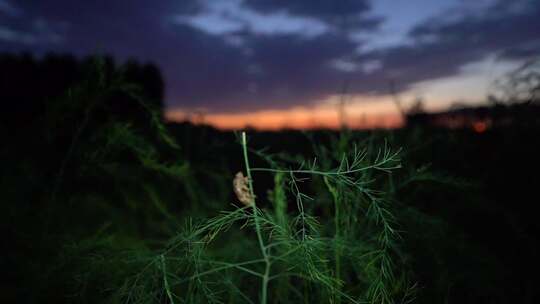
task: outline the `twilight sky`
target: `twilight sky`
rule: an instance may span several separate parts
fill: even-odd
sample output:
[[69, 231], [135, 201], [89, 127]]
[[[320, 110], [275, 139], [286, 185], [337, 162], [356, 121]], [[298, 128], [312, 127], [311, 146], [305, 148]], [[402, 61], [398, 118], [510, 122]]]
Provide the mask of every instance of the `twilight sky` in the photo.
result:
[[63, 0], [0, 0], [0, 52], [30, 51], [38, 55], [51, 51], [72, 53], [82, 56], [97, 52], [110, 53], [120, 60], [132, 57], [142, 61], [151, 61], [159, 66], [166, 81], [166, 102], [169, 119], [181, 120], [195, 113], [203, 113], [206, 122], [225, 128], [238, 128], [247, 125], [263, 128], [337, 126], [337, 103], [345, 90], [347, 121], [352, 127], [389, 126], [400, 124], [389, 92], [391, 82], [406, 106], [419, 96], [424, 99], [428, 109], [444, 108], [454, 102], [479, 103], [489, 91], [491, 82], [530, 57], [540, 54], [540, 0], [281, 0], [103, 0], [85, 1]]

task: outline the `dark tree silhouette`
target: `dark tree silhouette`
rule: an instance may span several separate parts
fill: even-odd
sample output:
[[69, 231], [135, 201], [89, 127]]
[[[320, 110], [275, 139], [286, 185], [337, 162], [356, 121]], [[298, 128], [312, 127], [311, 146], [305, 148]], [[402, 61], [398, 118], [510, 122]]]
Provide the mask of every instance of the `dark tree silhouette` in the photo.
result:
[[[147, 110], [140, 107], [140, 101], [144, 101], [146, 105], [158, 111], [162, 111], [164, 83], [158, 68], [151, 64], [140, 64], [135, 61], [131, 60], [121, 66], [117, 67], [112, 57], [90, 57], [83, 59], [78, 59], [70, 55], [63, 55], [49, 54], [39, 60], [28, 54], [15, 55], [11, 54], [1, 54], [0, 59], [0, 101], [2, 109], [0, 113], [0, 126], [8, 133], [12, 134], [23, 129], [35, 129], [37, 123], [53, 110], [58, 108], [60, 101], [71, 94], [73, 89], [82, 83], [94, 82], [96, 91], [100, 89], [99, 84], [109, 86], [114, 82], [117, 87], [107, 96], [101, 96], [107, 99], [103, 102], [104, 108], [100, 115], [119, 120], [131, 121], [140, 123]], [[83, 112], [88, 105], [88, 101], [80, 100], [70, 100], [69, 108]], [[140, 99], [137, 103], [133, 99]]]

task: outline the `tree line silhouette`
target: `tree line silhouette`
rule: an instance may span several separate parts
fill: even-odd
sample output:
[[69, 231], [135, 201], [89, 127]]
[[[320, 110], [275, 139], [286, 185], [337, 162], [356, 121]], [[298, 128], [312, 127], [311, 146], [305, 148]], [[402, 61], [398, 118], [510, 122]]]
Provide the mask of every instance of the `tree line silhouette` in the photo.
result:
[[[138, 98], [160, 113], [163, 107], [164, 82], [159, 70], [155, 65], [148, 63], [142, 64], [134, 60], [130, 60], [118, 65], [111, 56], [92, 56], [84, 58], [77, 58], [71, 55], [51, 54], [38, 58], [28, 54], [0, 54], [0, 99], [2, 110], [0, 114], [0, 127], [9, 134], [17, 133], [24, 129], [33, 129], [39, 125], [47, 115], [55, 111], [61, 116], [62, 109], [87, 108], [96, 102], [96, 98], [102, 99], [99, 111], [103, 121], [106, 117], [137, 122], [143, 122], [144, 111], [136, 103], [134, 99]], [[85, 86], [86, 94], [91, 93], [96, 96], [78, 96], [76, 90], [82, 86]], [[110, 87], [106, 96], [97, 96], [104, 87]]]

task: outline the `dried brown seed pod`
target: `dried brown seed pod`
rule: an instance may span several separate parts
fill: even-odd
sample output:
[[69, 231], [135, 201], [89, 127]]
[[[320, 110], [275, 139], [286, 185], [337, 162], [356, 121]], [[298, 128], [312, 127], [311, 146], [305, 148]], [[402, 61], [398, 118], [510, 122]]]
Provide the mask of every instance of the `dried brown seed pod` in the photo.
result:
[[235, 176], [234, 180], [233, 181], [233, 188], [238, 200], [247, 206], [251, 205], [253, 203], [254, 199], [249, 189], [248, 181], [248, 177], [245, 177], [242, 172], [238, 172]]

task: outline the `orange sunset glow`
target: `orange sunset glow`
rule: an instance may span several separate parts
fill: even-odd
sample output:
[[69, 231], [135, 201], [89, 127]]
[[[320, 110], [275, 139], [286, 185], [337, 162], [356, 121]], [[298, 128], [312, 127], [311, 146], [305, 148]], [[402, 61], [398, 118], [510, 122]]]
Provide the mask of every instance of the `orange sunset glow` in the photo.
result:
[[[318, 112], [313, 113], [311, 110], [300, 108], [302, 109], [275, 111], [260, 111], [252, 113], [240, 114], [212, 114], [206, 115], [202, 118], [198, 117], [192, 118], [187, 114], [180, 111], [169, 111], [166, 115], [167, 119], [173, 121], [189, 121], [196, 124], [207, 124], [223, 130], [241, 129], [246, 127], [262, 130], [299, 129], [338, 129], [341, 125], [336, 113]], [[355, 129], [384, 128], [393, 128], [400, 127], [403, 122], [400, 116], [396, 114], [381, 114], [377, 115], [348, 117], [345, 123], [347, 127]]]
[[392, 102], [388, 99], [374, 98], [354, 99], [343, 108], [344, 118], [340, 117], [338, 105], [339, 96], [333, 96], [310, 107], [305, 106], [279, 110], [263, 110], [251, 112], [233, 113], [217, 113], [191, 112], [180, 110], [170, 110], [165, 113], [167, 120], [176, 122], [187, 121], [197, 124], [206, 124], [224, 130], [232, 130], [246, 128], [254, 128], [260, 130], [305, 129], [338, 129], [344, 124], [348, 127], [354, 129], [387, 128], [395, 128], [403, 126], [403, 119]]

